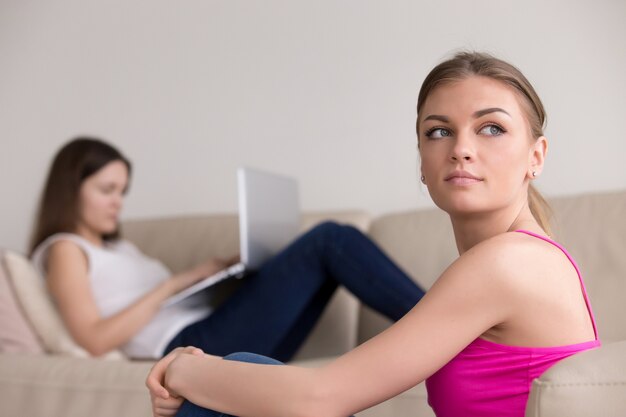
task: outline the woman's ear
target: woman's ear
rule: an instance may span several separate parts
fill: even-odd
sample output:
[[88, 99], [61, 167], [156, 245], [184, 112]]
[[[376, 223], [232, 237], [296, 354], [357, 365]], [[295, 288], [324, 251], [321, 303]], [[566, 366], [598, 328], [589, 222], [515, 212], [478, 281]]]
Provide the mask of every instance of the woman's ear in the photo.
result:
[[529, 179], [533, 179], [539, 176], [543, 169], [544, 164], [548, 146], [547, 138], [545, 136], [541, 136], [535, 140], [534, 144], [530, 151], [529, 158], [529, 166], [527, 175]]

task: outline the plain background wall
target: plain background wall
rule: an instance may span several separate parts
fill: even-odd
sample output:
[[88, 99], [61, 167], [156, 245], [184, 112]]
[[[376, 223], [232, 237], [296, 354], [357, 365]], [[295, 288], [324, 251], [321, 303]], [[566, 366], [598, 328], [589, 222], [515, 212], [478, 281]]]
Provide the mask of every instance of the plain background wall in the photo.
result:
[[457, 48], [487, 50], [518, 65], [536, 87], [549, 113], [547, 133], [550, 143], [548, 166], [536, 184], [547, 196], [626, 188], [624, 161], [626, 154], [626, 78], [626, 3], [620, 0], [558, 1], [531, 0], [415, 1], [190, 0], [178, 2], [167, 0], [54, 1], [0, 0], [0, 185], [1, 189], [0, 246], [25, 251], [37, 199], [52, 155], [69, 138], [79, 134], [99, 135], [121, 148], [133, 161], [135, 170], [124, 218], [231, 211], [236, 209], [235, 168], [243, 164], [293, 175], [301, 182], [301, 207], [308, 210], [361, 208], [374, 214], [431, 205], [427, 192], [419, 183], [414, 123], [417, 92], [426, 72]]

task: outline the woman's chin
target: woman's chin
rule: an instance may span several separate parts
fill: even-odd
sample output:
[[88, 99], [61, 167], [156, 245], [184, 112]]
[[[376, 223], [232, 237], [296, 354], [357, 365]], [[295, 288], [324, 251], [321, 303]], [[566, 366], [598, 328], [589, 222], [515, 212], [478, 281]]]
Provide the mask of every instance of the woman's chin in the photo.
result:
[[107, 225], [106, 227], [102, 227], [100, 231], [101, 234], [104, 235], [111, 235], [117, 232], [119, 227], [119, 226], [117, 223], [113, 225]]
[[475, 214], [483, 211], [487, 208], [480, 202], [474, 199], [464, 198], [462, 199], [448, 199], [441, 201], [435, 201], [435, 204], [441, 209], [447, 213], [452, 216], [461, 216]]

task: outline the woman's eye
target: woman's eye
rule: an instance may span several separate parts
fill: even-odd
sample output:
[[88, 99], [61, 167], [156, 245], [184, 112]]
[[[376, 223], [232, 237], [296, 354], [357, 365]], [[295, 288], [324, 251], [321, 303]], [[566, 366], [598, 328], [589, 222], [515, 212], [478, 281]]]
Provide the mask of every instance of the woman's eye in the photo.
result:
[[435, 128], [430, 130], [426, 133], [426, 137], [433, 139], [448, 137], [452, 135], [450, 131], [446, 129], [442, 128]]
[[503, 129], [496, 125], [487, 125], [482, 128], [479, 132], [479, 134], [481, 134], [489, 136], [498, 136], [504, 133], [505, 132]]

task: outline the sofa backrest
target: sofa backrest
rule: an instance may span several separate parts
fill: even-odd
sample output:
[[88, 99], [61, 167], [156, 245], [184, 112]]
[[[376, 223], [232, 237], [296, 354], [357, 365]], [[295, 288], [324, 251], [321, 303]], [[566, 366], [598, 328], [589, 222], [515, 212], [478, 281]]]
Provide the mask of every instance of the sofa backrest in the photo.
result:
[[[210, 214], [168, 217], [123, 221], [122, 230], [124, 236], [139, 247], [143, 252], [152, 257], [161, 260], [171, 271], [178, 272], [196, 265], [210, 258], [228, 258], [239, 252], [239, 240], [238, 217], [233, 213], [225, 214]], [[302, 232], [322, 221], [331, 219], [341, 223], [349, 223], [365, 231], [369, 228], [370, 217], [366, 212], [356, 211], [312, 212], [303, 213], [302, 220]]]
[[458, 257], [458, 253], [455, 243], [449, 218], [443, 211], [435, 209], [428, 209], [384, 215], [376, 219], [370, 225], [369, 235], [380, 247], [422, 287], [429, 288], [448, 265]]
[[210, 215], [182, 216], [124, 221], [121, 228], [124, 237], [134, 243], [147, 255], [160, 260], [173, 272], [180, 272], [210, 258], [229, 258], [238, 252], [237, 217], [233, 214], [216, 214]]

